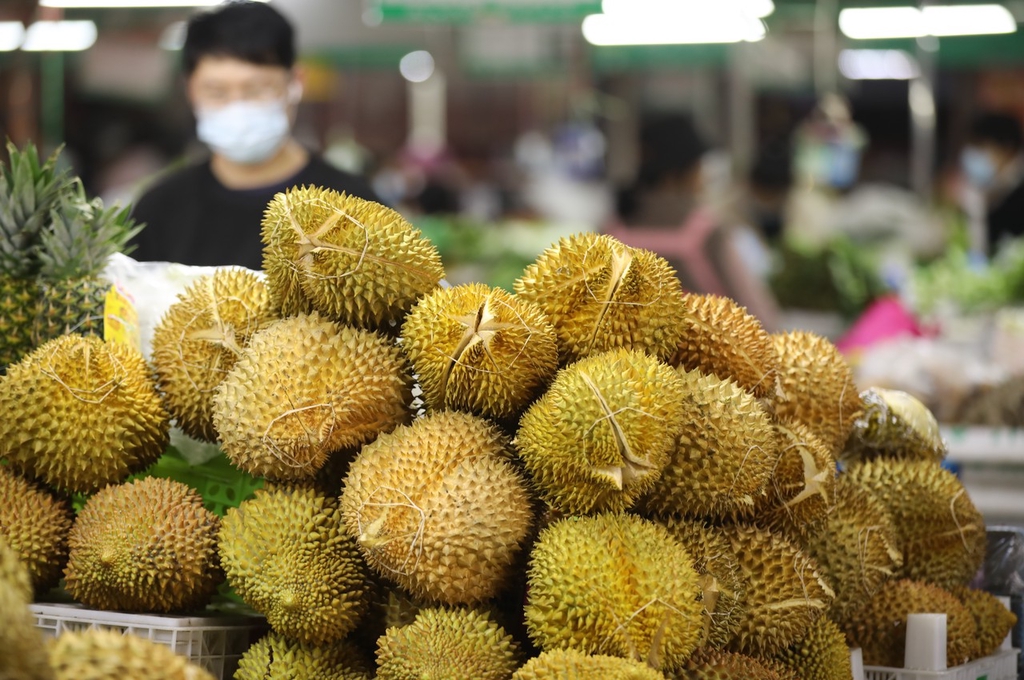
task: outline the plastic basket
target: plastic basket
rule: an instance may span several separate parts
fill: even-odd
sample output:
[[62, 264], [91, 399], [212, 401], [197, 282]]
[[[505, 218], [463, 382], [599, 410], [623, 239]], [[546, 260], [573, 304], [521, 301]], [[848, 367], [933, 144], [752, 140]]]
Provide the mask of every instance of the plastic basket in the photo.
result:
[[1020, 650], [1011, 649], [1001, 651], [966, 664], [942, 671], [924, 671], [868, 666], [864, 667], [864, 680], [1017, 680], [1017, 658]]
[[257, 488], [262, 487], [264, 480], [250, 475], [232, 466], [226, 456], [222, 453], [203, 463], [196, 465], [191, 464], [175, 451], [169, 450], [161, 456], [155, 464], [145, 471], [144, 476], [172, 479], [188, 485], [196, 490], [204, 500], [204, 506], [219, 516], [224, 516], [228, 508], [239, 506], [241, 502], [252, 496]]
[[46, 636], [55, 637], [66, 631], [79, 631], [94, 628], [104, 628], [138, 636], [166, 646], [222, 680], [233, 677], [241, 657], [249, 647], [266, 629], [264, 619], [252, 616], [185, 616], [123, 613], [88, 609], [76, 604], [37, 604], [29, 605], [38, 627]]

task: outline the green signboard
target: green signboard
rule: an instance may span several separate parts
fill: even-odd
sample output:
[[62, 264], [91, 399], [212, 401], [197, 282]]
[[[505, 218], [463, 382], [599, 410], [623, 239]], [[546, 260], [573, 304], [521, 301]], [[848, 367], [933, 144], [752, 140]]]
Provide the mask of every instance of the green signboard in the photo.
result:
[[554, 23], [577, 22], [587, 15], [601, 12], [601, 0], [374, 0], [382, 22], [430, 24], [435, 23], [466, 24], [492, 20], [519, 23]]

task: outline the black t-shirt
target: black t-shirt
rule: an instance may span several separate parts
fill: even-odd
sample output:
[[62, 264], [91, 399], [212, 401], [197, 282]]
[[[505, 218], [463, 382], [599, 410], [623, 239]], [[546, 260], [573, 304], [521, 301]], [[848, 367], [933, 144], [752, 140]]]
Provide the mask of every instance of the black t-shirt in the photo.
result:
[[220, 266], [238, 265], [257, 270], [262, 268], [261, 222], [265, 209], [276, 193], [295, 186], [313, 185], [332, 189], [370, 200], [378, 200], [369, 186], [363, 179], [334, 168], [312, 156], [309, 163], [292, 178], [275, 185], [245, 190], [233, 190], [222, 185], [215, 177], [208, 161], [175, 172], [144, 193], [135, 204], [132, 213], [134, 219], [147, 225], [133, 242], [137, 247], [130, 255], [139, 261], [167, 261], [190, 265]]
[[1012, 238], [1024, 235], [1024, 181], [1022, 181], [989, 210], [988, 217], [989, 240], [990, 250], [994, 250], [999, 241], [1004, 238]]

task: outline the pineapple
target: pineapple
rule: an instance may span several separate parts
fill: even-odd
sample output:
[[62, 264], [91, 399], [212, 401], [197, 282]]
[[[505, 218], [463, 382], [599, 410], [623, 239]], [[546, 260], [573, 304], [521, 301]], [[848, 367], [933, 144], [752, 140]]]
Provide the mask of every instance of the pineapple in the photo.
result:
[[66, 172], [58, 172], [56, 166], [59, 150], [42, 164], [35, 146], [28, 144], [22, 152], [8, 142], [9, 166], [0, 165], [0, 371], [18, 360], [33, 347], [31, 333], [37, 299], [37, 292], [35, 279], [39, 266], [37, 255], [39, 234], [49, 219], [51, 210], [69, 184]]
[[38, 300], [32, 332], [34, 342], [38, 345], [66, 333], [103, 336], [105, 296], [112, 284], [101, 277], [101, 273], [112, 253], [125, 251], [127, 244], [141, 229], [129, 216], [129, 209], [116, 206], [105, 208], [100, 198], [88, 200], [79, 180], [51, 212], [51, 221], [40, 234]]

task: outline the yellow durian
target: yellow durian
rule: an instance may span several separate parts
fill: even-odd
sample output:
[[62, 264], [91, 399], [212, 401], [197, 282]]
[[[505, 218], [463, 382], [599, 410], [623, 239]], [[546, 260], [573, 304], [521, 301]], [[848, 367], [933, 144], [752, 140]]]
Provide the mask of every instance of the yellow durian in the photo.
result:
[[191, 680], [214, 680], [214, 676], [205, 669], [174, 653], [168, 646], [139, 637], [133, 634], [123, 634], [115, 630], [95, 628], [81, 631], [62, 633], [49, 648], [49, 658], [57, 680]]
[[874, 387], [864, 391], [860, 394], [865, 410], [855, 421], [852, 433], [840, 458], [849, 463], [879, 457], [927, 460], [941, 462], [946, 456], [946, 444], [942, 438], [936, 418], [920, 400], [905, 392]]
[[779, 456], [767, 487], [767, 495], [760, 498], [756, 515], [758, 524], [786, 534], [801, 542], [821, 531], [832, 507], [836, 475], [836, 462], [828, 448], [802, 423], [777, 420], [774, 425], [778, 443]]
[[717, 650], [699, 650], [687, 663], [682, 671], [675, 676], [675, 680], [813, 680], [810, 678], [799, 678], [787, 668], [769, 659], [759, 658], [742, 654]]
[[849, 680], [853, 677], [850, 649], [843, 631], [829, 617], [821, 616], [799, 641], [775, 656], [777, 660], [792, 670], [797, 678], [819, 680]]
[[350, 643], [345, 641], [318, 647], [297, 643], [275, 633], [269, 633], [249, 647], [238, 662], [238, 668], [233, 676], [234, 680], [371, 680], [373, 676], [369, 664], [360, 651]]
[[7, 680], [53, 680], [53, 674], [49, 666], [44, 642], [40, 630], [35, 626], [36, 620], [29, 608], [33, 592], [30, 574], [15, 550], [6, 544], [4, 537], [0, 534], [0, 609], [3, 619], [0, 629], [0, 678]]
[[972, 615], [976, 624], [979, 647], [977, 657], [989, 656], [997, 651], [1017, 622], [1017, 617], [993, 595], [985, 591], [958, 585], [949, 591], [957, 597]]
[[512, 675], [513, 680], [667, 680], [662, 673], [644, 664], [632, 660], [603, 655], [589, 655], [571, 649], [544, 652], [529, 661]]
[[58, 498], [39, 486], [17, 475], [6, 467], [0, 465], [0, 536], [18, 555], [29, 571], [35, 592], [42, 593], [55, 586], [60, 579], [68, 554], [68, 537], [72, 522], [72, 509], [66, 499]]

